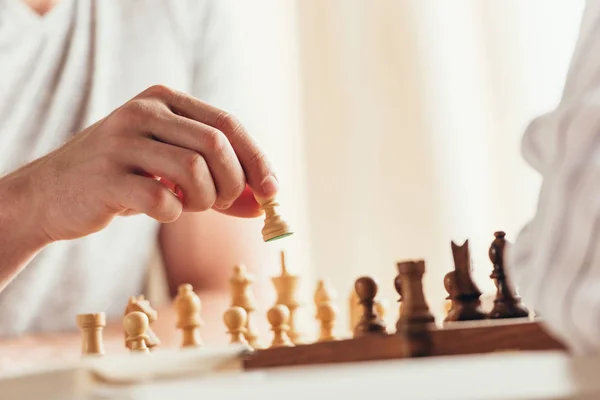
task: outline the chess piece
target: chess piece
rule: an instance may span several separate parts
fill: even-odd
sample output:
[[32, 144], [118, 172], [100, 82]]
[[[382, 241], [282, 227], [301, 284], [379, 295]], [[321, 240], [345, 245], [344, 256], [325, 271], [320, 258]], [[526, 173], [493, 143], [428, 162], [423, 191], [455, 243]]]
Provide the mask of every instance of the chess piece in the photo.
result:
[[396, 324], [396, 333], [404, 336], [405, 353], [407, 357], [417, 357], [430, 355], [432, 350], [432, 344], [431, 331], [435, 326], [435, 320], [428, 307], [424, 294], [422, 280], [425, 270], [425, 263], [422, 259], [417, 261], [406, 261], [397, 263], [398, 275], [394, 282], [396, 290], [401, 297], [401, 308], [399, 317]]
[[402, 315], [402, 288], [401, 281], [402, 277], [398, 274], [395, 278], [394, 282], [394, 286], [399, 296], [398, 301], [397, 299], [398, 307], [398, 315]]
[[318, 341], [320, 342], [327, 341], [336, 340], [334, 333], [335, 322], [337, 317], [338, 312], [337, 308], [333, 302], [329, 301], [325, 301], [320, 303], [317, 309], [316, 318], [320, 323], [320, 333]]
[[232, 297], [231, 306], [237, 306], [243, 308], [246, 312], [246, 323], [244, 335], [248, 343], [252, 348], [257, 349], [260, 347], [257, 330], [254, 326], [254, 315], [256, 308], [256, 302], [253, 294], [251, 288], [253, 281], [253, 276], [247, 272], [245, 265], [241, 264], [235, 266], [230, 281], [230, 290]]
[[285, 259], [285, 254], [282, 250], [280, 253], [281, 271], [280, 276], [271, 278], [277, 295], [276, 304], [280, 304], [286, 306], [290, 313], [289, 326], [289, 337], [294, 344], [299, 344], [302, 340], [302, 336], [297, 327], [297, 312], [301, 304], [298, 299], [298, 292], [300, 280], [299, 276], [293, 275], [288, 272]]
[[[359, 298], [355, 290], [353, 289], [350, 294], [349, 301], [349, 322], [350, 332], [352, 332], [360, 320], [362, 313], [362, 309]], [[387, 313], [387, 301], [376, 298], [374, 300], [374, 311], [380, 319], [385, 320]]]
[[354, 287], [351, 291], [349, 299], [349, 326], [350, 332], [353, 332], [355, 328], [360, 320], [362, 312], [362, 308], [360, 302], [360, 300]]
[[[152, 325], [157, 319], [157, 311], [151, 307], [150, 302], [142, 295], [137, 296], [132, 296], [130, 297], [124, 313], [126, 315], [134, 311], [139, 311], [145, 313], [149, 320], [149, 326], [146, 332], [148, 339], [146, 345], [151, 351], [155, 349], [160, 343], [159, 339], [152, 329]], [[127, 348], [128, 345], [126, 341], [127, 336], [124, 332], [125, 340], [125, 344]]]
[[246, 331], [246, 325], [247, 313], [242, 307], [234, 306], [228, 309], [224, 314], [223, 319], [225, 324], [229, 331], [227, 331], [230, 336], [230, 343], [248, 344], [248, 343], [244, 335]]
[[318, 280], [317, 285], [314, 296], [314, 303], [316, 308], [318, 305], [325, 302], [334, 301], [338, 297], [334, 290], [327, 281], [323, 280]]
[[378, 317], [384, 320], [387, 314], [387, 303], [385, 300], [381, 300], [376, 298], [374, 301], [374, 310]]
[[453, 312], [454, 306], [454, 302], [452, 299], [452, 295], [454, 288], [454, 281], [455, 271], [449, 271], [444, 277], [443, 284], [444, 282], [444, 287], [448, 295], [445, 299], [446, 300], [445, 309], [447, 315]]
[[334, 333], [333, 333], [338, 312], [337, 308], [333, 301], [336, 298], [335, 293], [325, 280], [318, 280], [317, 287], [314, 296], [314, 300], [316, 311], [315, 317], [320, 323], [320, 330], [319, 341], [328, 341], [336, 339]]
[[494, 234], [495, 238], [490, 247], [488, 254], [493, 266], [493, 270], [490, 276], [494, 281], [497, 290], [493, 308], [489, 314], [489, 318], [493, 319], [512, 318], [524, 318], [529, 316], [529, 312], [527, 308], [522, 305], [519, 296], [512, 289], [505, 274], [504, 267], [504, 250], [506, 243], [505, 236], [505, 232], [499, 231]]
[[147, 316], [143, 312], [135, 311], [128, 314], [124, 317], [123, 324], [127, 337], [127, 347], [134, 353], [148, 353], [149, 351], [146, 342], [148, 339], [146, 332], [149, 326], [149, 321]]
[[178, 288], [178, 293], [175, 299], [175, 305], [177, 317], [176, 327], [182, 331], [182, 348], [195, 347], [199, 347], [203, 345], [199, 330], [204, 324], [201, 318], [201, 301], [190, 284], [181, 284]]
[[289, 236], [293, 234], [286, 222], [283, 221], [275, 209], [279, 205], [275, 199], [264, 199], [256, 198], [256, 199], [260, 205], [260, 209], [265, 212], [265, 222], [262, 231], [263, 241], [268, 242], [280, 239]]
[[280, 347], [284, 346], [291, 347], [293, 344], [288, 335], [289, 328], [288, 324], [290, 313], [286, 306], [279, 304], [272, 307], [267, 313], [267, 319], [273, 332], [273, 339], [271, 347]]
[[444, 282], [449, 292], [452, 303], [451, 309], [444, 320], [444, 322], [458, 321], [479, 320], [487, 318], [487, 314], [481, 310], [481, 304], [480, 297], [482, 293], [474, 282], [471, 275], [471, 261], [469, 249], [469, 243], [467, 239], [461, 247], [452, 242], [451, 243], [455, 269], [452, 273], [448, 274]]
[[362, 306], [362, 315], [360, 320], [354, 330], [354, 337], [360, 337], [369, 334], [386, 334], [386, 329], [385, 324], [381, 318], [374, 312], [374, 300], [378, 291], [378, 286], [374, 279], [370, 277], [365, 276], [358, 278], [355, 282], [355, 290], [359, 298], [359, 301]]
[[83, 314], [77, 315], [76, 322], [82, 334], [82, 343], [81, 354], [86, 356], [91, 355], [96, 356], [100, 356], [104, 355], [103, 335], [102, 334], [103, 330], [106, 325], [106, 320], [105, 313]]

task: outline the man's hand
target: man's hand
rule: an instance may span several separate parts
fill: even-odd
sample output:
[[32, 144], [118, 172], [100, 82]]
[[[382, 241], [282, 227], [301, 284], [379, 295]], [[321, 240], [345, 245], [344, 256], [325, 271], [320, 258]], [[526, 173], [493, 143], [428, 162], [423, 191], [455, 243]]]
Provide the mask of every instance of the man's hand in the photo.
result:
[[233, 116], [189, 96], [161, 86], [154, 86], [143, 92], [103, 119], [81, 132], [59, 149], [11, 174], [11, 180], [25, 182], [31, 187], [28, 195], [33, 217], [50, 241], [78, 238], [102, 230], [117, 215], [144, 213], [163, 223], [175, 221], [183, 211], [202, 211], [213, 208], [227, 214], [243, 217], [252, 217], [260, 214], [254, 196], [268, 198], [274, 196], [278, 188], [276, 178], [263, 153], [243, 127]]

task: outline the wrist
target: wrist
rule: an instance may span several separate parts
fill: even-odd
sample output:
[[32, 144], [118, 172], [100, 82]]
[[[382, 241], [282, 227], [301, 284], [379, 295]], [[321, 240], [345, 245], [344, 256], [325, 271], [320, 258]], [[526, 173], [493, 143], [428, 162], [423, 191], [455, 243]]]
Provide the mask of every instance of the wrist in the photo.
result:
[[39, 211], [42, 205], [36, 204], [34, 185], [27, 175], [16, 172], [0, 179], [0, 285], [11, 273], [16, 273], [30, 261], [38, 252], [52, 241], [39, 226]]

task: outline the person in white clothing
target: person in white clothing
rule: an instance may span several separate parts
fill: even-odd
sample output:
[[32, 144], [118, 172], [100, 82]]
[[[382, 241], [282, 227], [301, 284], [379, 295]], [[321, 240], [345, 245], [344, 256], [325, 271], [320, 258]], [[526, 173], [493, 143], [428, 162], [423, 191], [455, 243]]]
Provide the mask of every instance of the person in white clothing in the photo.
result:
[[506, 262], [507, 273], [527, 304], [535, 308], [550, 331], [575, 352], [589, 354], [600, 350], [600, 1], [588, 1], [585, 8], [579, 37], [560, 103], [554, 110], [535, 119], [528, 127], [523, 137], [522, 148], [525, 160], [542, 175], [543, 181], [536, 214], [520, 233], [507, 253]]
[[[0, 170], [3, 176], [0, 180], [0, 337], [32, 332], [73, 329], [77, 313], [105, 311], [108, 318], [121, 317], [129, 296], [143, 293], [149, 259], [158, 240], [172, 294], [180, 283], [192, 283], [197, 290], [224, 290], [233, 264], [250, 258], [248, 231], [242, 220], [261, 215], [256, 198], [272, 198], [278, 191], [278, 180], [263, 151], [230, 110], [235, 108], [237, 57], [229, 34], [232, 28], [226, 3], [218, 0], [141, 0], [0, 0]], [[226, 243], [214, 233], [216, 224], [228, 227]], [[260, 238], [260, 230], [250, 233]]]

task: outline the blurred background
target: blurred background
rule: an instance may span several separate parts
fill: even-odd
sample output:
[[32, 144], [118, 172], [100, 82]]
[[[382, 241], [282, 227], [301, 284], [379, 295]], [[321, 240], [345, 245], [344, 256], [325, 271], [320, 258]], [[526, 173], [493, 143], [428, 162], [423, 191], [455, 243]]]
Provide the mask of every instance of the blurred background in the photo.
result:
[[[469, 240], [476, 281], [488, 300], [494, 294], [488, 250], [495, 230], [504, 230], [511, 241], [534, 212], [540, 180], [536, 173], [522, 161], [519, 141], [530, 120], [558, 103], [579, 28], [584, 1], [454, 0], [257, 0], [230, 2], [238, 24], [232, 28], [238, 43], [244, 98], [234, 110], [267, 150], [281, 179], [280, 212], [297, 233], [289, 239], [261, 246], [262, 258], [263, 281], [278, 273], [279, 249], [286, 250], [289, 270], [302, 276], [302, 298], [308, 308], [301, 318], [313, 319], [312, 299], [317, 279], [326, 279], [337, 292], [342, 327], [346, 328], [348, 298], [358, 275], [367, 274], [379, 280], [381, 297], [389, 301], [391, 322], [395, 317], [397, 296], [393, 287], [396, 261], [417, 258], [426, 260], [425, 293], [434, 314], [443, 316], [445, 292], [442, 277], [453, 268], [450, 242]], [[258, 230], [263, 221], [253, 221]]]

